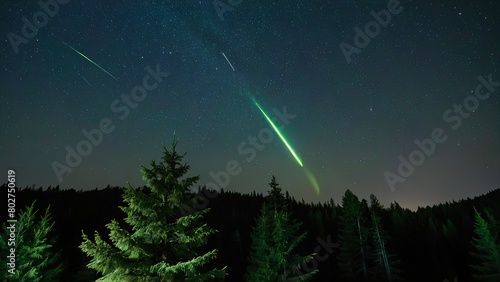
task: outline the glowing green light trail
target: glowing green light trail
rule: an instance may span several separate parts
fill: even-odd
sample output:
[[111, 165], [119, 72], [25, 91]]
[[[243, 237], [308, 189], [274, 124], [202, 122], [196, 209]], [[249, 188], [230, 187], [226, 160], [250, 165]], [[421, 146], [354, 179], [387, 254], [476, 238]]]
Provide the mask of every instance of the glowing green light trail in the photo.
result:
[[71, 46], [63, 42], [64, 44], [80, 55], [90, 62], [94, 64], [94, 65], [98, 67], [106, 73], [113, 78], [118, 81], [118, 79], [112, 75], [107, 71], [96, 63], [82, 53], [77, 50]]
[[303, 167], [303, 165], [301, 161], [294, 151], [283, 136], [273, 122], [267, 115], [255, 100], [254, 98], [251, 98], [255, 104], [263, 114], [267, 120], [271, 125], [274, 130], [278, 135], [287, 147], [294, 157], [301, 167]]
[[312, 185], [315, 191], [318, 195], [320, 194], [320, 190], [319, 185], [316, 179], [312, 173], [308, 170], [305, 167], [304, 169], [305, 173]]

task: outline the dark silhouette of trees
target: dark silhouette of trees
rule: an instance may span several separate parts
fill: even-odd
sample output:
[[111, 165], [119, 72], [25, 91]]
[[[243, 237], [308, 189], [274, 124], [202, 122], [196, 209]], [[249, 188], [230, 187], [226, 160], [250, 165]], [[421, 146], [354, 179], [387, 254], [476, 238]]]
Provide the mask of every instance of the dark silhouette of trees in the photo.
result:
[[[422, 207], [415, 211], [407, 209], [394, 202], [385, 207], [370, 197], [367, 201], [359, 200], [360, 224], [365, 233], [367, 281], [387, 281], [383, 257], [375, 246], [384, 246], [391, 266], [391, 255], [397, 254], [396, 267], [401, 269], [406, 281], [473, 281], [472, 274], [481, 275], [470, 265], [479, 265], [482, 258], [474, 256], [471, 252], [485, 255], [474, 247], [473, 238], [480, 238], [475, 232], [475, 206], [486, 224], [495, 244], [499, 246], [499, 226], [497, 221], [500, 217], [500, 189], [473, 198], [453, 201], [429, 207]], [[57, 237], [52, 246], [51, 250], [60, 250], [60, 257], [64, 267], [61, 272], [59, 281], [94, 281], [100, 277], [96, 271], [85, 266], [92, 261], [78, 248], [81, 244], [81, 229], [87, 234], [109, 234], [105, 225], [115, 219], [121, 228], [132, 234], [136, 231], [124, 220], [123, 211], [118, 207], [128, 205], [123, 199], [125, 188], [110, 186], [100, 190], [92, 186], [86, 192], [72, 189], [42, 188], [31, 186], [17, 189], [16, 196], [16, 209], [21, 210], [32, 205], [36, 199], [36, 209], [44, 211], [50, 206], [53, 228], [47, 238]], [[264, 203], [270, 199], [255, 191], [245, 194], [237, 192], [239, 187], [232, 187], [216, 193], [216, 197], [210, 198], [207, 205], [210, 209], [199, 222], [219, 231], [208, 237], [206, 244], [197, 249], [198, 256], [217, 249], [217, 257], [199, 268], [201, 274], [226, 265], [228, 274], [223, 281], [244, 281], [243, 277], [249, 265], [247, 259], [251, 253], [252, 233]], [[295, 199], [285, 192], [285, 202], [289, 212], [307, 233], [303, 240], [294, 248], [294, 253], [302, 254], [319, 253], [315, 265], [319, 271], [309, 281], [348, 281], [342, 276], [340, 249], [324, 249], [319, 242], [341, 243], [336, 240], [346, 227], [341, 217], [346, 215], [346, 210], [331, 199], [327, 199], [322, 203], [306, 203]], [[354, 255], [353, 263], [357, 260], [360, 278], [364, 279], [360, 260], [361, 254], [358, 250]], [[374, 222], [379, 221], [380, 234], [385, 240], [374, 240]], [[133, 188], [149, 197], [150, 189], [145, 186]], [[7, 222], [6, 213], [0, 212], [0, 222]], [[354, 232], [352, 238], [359, 240], [359, 232]], [[0, 190], [6, 194], [7, 186], [3, 185]], [[378, 220], [372, 220], [372, 211], [376, 214]], [[267, 214], [270, 215], [270, 205], [266, 204]], [[106, 235], [105, 242], [114, 247]], [[381, 259], [374, 259], [376, 252]], [[195, 193], [187, 194], [192, 199]], [[357, 231], [357, 222], [352, 227]], [[375, 273], [381, 274], [377, 280]]]
[[246, 276], [246, 281], [307, 281], [317, 273], [317, 269], [311, 272], [304, 272], [300, 271], [300, 265], [312, 259], [314, 255], [302, 256], [295, 253], [295, 249], [300, 242], [306, 237], [306, 233], [298, 234], [301, 224], [293, 219], [288, 209], [288, 205], [284, 196], [274, 176], [269, 184], [271, 188], [265, 202], [262, 206], [256, 225], [252, 233], [252, 244]]
[[358, 198], [349, 190], [347, 190], [342, 199], [342, 213], [339, 219], [340, 228], [339, 229], [338, 241], [340, 244], [340, 252], [338, 256], [339, 266], [341, 272], [341, 276], [345, 279], [351, 281], [357, 280], [361, 278], [367, 279], [368, 275], [367, 256], [367, 234], [362, 217], [362, 208], [361, 203]]

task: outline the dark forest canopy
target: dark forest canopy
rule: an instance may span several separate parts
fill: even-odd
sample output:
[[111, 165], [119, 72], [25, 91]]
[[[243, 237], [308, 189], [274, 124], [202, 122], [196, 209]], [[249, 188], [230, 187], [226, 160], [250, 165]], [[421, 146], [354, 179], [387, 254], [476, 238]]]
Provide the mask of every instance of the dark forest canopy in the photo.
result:
[[[396, 253], [401, 263], [400, 268], [407, 281], [452, 281], [456, 276], [462, 281], [471, 280], [472, 269], [469, 265], [474, 263], [475, 259], [470, 254], [474, 228], [474, 207], [485, 217], [485, 211], [495, 219], [500, 219], [500, 189], [496, 189], [484, 195], [429, 207], [421, 208], [414, 212], [403, 208], [396, 202], [380, 210], [381, 225], [389, 236], [387, 244], [392, 253]], [[61, 251], [61, 257], [64, 264], [63, 276], [66, 281], [85, 276], [95, 278], [95, 273], [84, 268], [89, 259], [77, 248], [81, 242], [81, 230], [91, 235], [95, 231], [106, 235], [105, 225], [114, 218], [123, 225], [124, 213], [117, 207], [123, 205], [122, 194], [125, 188], [109, 186], [103, 189], [95, 189], [91, 191], [62, 190], [57, 187], [39, 188], [27, 187], [17, 190], [16, 197], [18, 210], [28, 206], [36, 199], [35, 207], [39, 210], [44, 210], [49, 207], [55, 223], [53, 232], [58, 238], [54, 248]], [[227, 266], [228, 275], [225, 281], [241, 281], [246, 269], [251, 242], [251, 234], [265, 195], [255, 193], [247, 194], [223, 190], [219, 192], [213, 191], [207, 203], [202, 205], [211, 209], [206, 218], [207, 224], [219, 231], [208, 240], [207, 249], [214, 248], [219, 250], [215, 266]], [[326, 203], [305, 203], [290, 197], [283, 186], [286, 200], [295, 219], [302, 223], [302, 230], [307, 231], [307, 236], [296, 250], [302, 254], [310, 254], [323, 242], [336, 242], [339, 234], [339, 222], [343, 212], [342, 205], [331, 200]], [[318, 274], [310, 281], [325, 281], [329, 279], [339, 279], [338, 250], [334, 249], [331, 253], [321, 248], [319, 253], [327, 258], [317, 263]], [[1, 213], [1, 221], [6, 222], [5, 213]], [[367, 207], [367, 201], [361, 200], [361, 205]], [[7, 191], [5, 183], [1, 191]]]

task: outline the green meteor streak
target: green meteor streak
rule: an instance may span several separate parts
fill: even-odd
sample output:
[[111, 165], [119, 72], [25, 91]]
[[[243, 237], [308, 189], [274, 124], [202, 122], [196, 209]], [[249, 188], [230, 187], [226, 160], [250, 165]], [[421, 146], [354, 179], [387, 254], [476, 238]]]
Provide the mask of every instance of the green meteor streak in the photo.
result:
[[305, 173], [312, 185], [315, 191], [319, 196], [320, 193], [320, 189], [317, 181], [313, 174], [308, 170], [305, 167], [304, 169]]
[[303, 165], [301, 161], [294, 151], [280, 132], [273, 122], [267, 115], [255, 100], [254, 98], [251, 98], [255, 104], [263, 114], [272, 127], [284, 143], [292, 154], [301, 167], [303, 167]]
[[64, 44], [80, 55], [90, 62], [94, 64], [94, 65], [98, 67], [106, 73], [113, 78], [118, 81], [118, 79], [112, 75], [107, 71], [96, 63], [82, 53], [77, 50], [71, 46], [63, 42]]

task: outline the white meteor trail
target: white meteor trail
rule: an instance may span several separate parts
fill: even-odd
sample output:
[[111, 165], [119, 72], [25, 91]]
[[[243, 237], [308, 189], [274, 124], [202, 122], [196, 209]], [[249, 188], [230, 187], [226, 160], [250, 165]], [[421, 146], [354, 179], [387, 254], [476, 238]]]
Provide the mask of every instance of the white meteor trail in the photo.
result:
[[90, 86], [92, 86], [85, 78], [84, 76], [81, 76], [86, 83]]
[[223, 51], [222, 53], [226, 60], [229, 64], [233, 70], [234, 72], [235, 70], [233, 66], [224, 53]]

